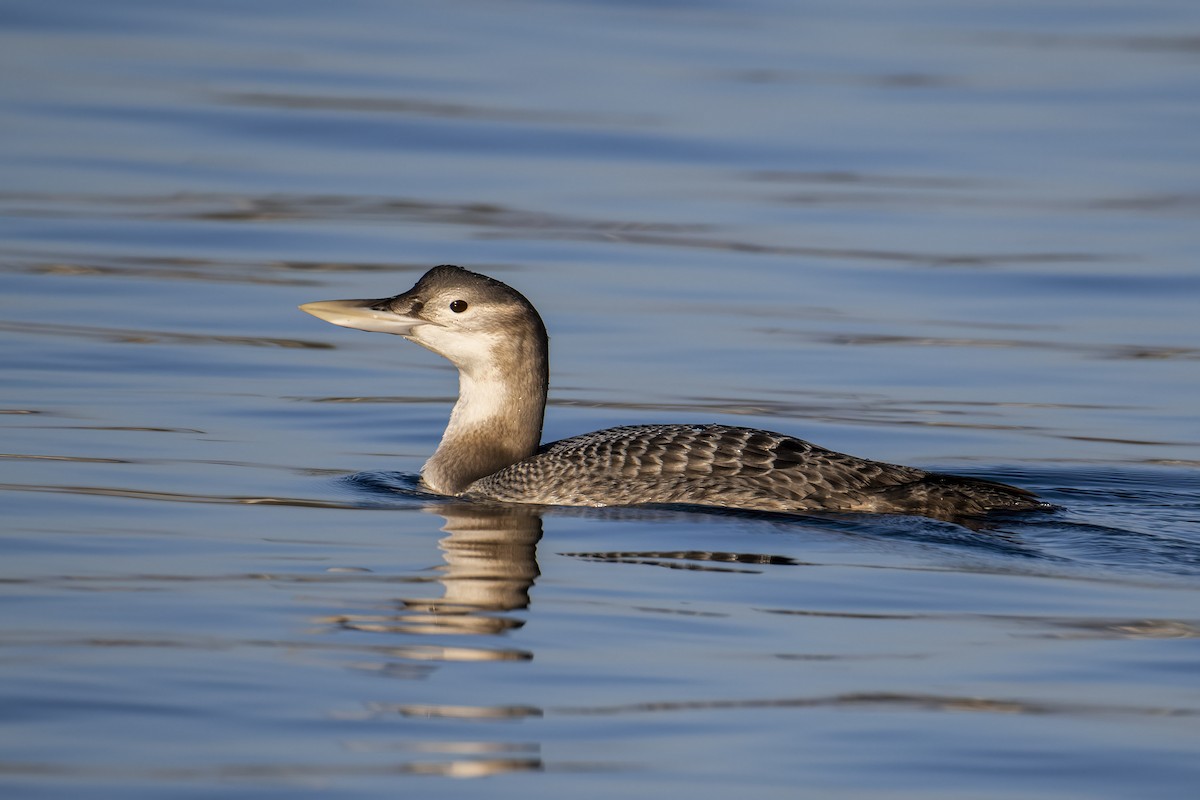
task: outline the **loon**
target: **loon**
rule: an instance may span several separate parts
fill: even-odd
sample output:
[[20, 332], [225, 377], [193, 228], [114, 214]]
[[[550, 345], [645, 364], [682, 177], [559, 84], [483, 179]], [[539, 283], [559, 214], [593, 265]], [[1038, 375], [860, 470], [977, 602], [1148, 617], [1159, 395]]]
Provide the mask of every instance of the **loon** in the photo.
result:
[[1031, 492], [997, 482], [933, 472], [841, 454], [780, 433], [718, 424], [653, 424], [616, 427], [540, 445], [548, 385], [548, 334], [536, 309], [520, 292], [497, 280], [450, 264], [431, 268], [409, 291], [384, 299], [318, 301], [301, 305], [299, 309], [338, 326], [398, 335], [450, 360], [459, 370], [460, 393], [439, 446], [422, 468], [422, 484], [433, 493], [514, 503], [592, 507], [652, 504], [684, 504], [770, 512], [869, 512], [917, 515], [946, 520], [980, 517], [990, 512], [1049, 508]]

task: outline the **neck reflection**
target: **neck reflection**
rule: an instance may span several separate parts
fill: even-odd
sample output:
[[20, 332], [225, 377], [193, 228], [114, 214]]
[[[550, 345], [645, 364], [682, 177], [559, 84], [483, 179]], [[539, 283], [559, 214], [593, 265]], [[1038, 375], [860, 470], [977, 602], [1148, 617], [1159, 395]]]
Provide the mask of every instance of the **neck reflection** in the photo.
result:
[[[442, 590], [440, 597], [401, 597], [389, 601], [395, 613], [340, 614], [336, 621], [341, 628], [376, 633], [497, 635], [523, 627], [524, 620], [506, 613], [526, 609], [530, 602], [530, 591], [540, 573], [536, 559], [536, 547], [542, 535], [542, 522], [539, 510], [534, 507], [504, 506], [473, 503], [446, 503], [424, 509], [446, 520], [441, 529], [449, 534], [438, 542], [444, 563], [434, 569], [436, 578], [413, 581], [426, 585], [438, 582]], [[504, 657], [504, 653], [487, 651], [489, 660]]]
[[450, 534], [438, 542], [445, 562], [438, 579], [444, 588], [442, 598], [404, 601], [407, 608], [420, 609], [432, 614], [458, 614], [467, 616], [525, 609], [529, 604], [529, 592], [540, 573], [536, 559], [536, 547], [542, 535], [542, 519], [537, 509], [462, 503], [435, 507], [435, 511], [445, 519], [442, 530]]

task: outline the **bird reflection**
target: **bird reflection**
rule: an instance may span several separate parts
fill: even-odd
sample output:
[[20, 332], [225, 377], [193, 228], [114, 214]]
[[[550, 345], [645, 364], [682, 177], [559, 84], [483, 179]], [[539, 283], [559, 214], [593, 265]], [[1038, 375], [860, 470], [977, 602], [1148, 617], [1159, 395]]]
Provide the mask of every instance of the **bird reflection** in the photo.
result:
[[[498, 637], [522, 627], [532, 588], [540, 574], [535, 551], [543, 535], [542, 507], [454, 501], [425, 506], [424, 511], [441, 516], [446, 536], [438, 542], [443, 561], [429, 578], [417, 578], [417, 584], [441, 589], [431, 597], [390, 599], [370, 610], [321, 619], [344, 630], [425, 637], [450, 634]], [[455, 692], [424, 691], [412, 683], [398, 698], [366, 700], [358, 710], [338, 712], [342, 722], [403, 718], [414, 735], [402, 741], [368, 740], [359, 747], [396, 754], [398, 772], [462, 778], [544, 770], [540, 741], [530, 741], [527, 726], [521, 739], [507, 740], [508, 731], [495, 725], [543, 718], [547, 711], [539, 705], [517, 702], [506, 693], [500, 702], [481, 702], [477, 691], [468, 692], [459, 703]], [[452, 638], [450, 646], [388, 644], [378, 650], [393, 658], [381, 666], [407, 665], [408, 671], [380, 670], [383, 675], [421, 679], [439, 667], [461, 662], [530, 661], [534, 653], [481, 641], [476, 647]], [[686, 550], [679, 551], [563, 553], [589, 561], [718, 571], [758, 572], [768, 565], [798, 564], [783, 556]], [[430, 669], [413, 672], [410, 666], [418, 660]], [[491, 733], [481, 734], [479, 724], [486, 722]], [[657, 512], [642, 510], [643, 518]]]
[[404, 608], [460, 619], [460, 632], [493, 633], [520, 625], [517, 621], [480, 615], [529, 607], [529, 590], [538, 577], [538, 543], [541, 538], [541, 516], [532, 510], [517, 506], [462, 505], [438, 506], [437, 512], [446, 520], [442, 530], [451, 535], [437, 543], [446, 564], [439, 568], [444, 594], [434, 600], [402, 600]]
[[[535, 549], [542, 535], [542, 521], [538, 508], [453, 502], [426, 507], [424, 511], [442, 516], [447, 535], [438, 542], [444, 563], [435, 568], [436, 578], [417, 581], [427, 586], [441, 584], [441, 596], [420, 598], [398, 598], [387, 601], [388, 613], [350, 613], [320, 620], [343, 629], [375, 633], [411, 635], [463, 634], [496, 636], [521, 627], [525, 621], [509, 614], [529, 607], [531, 589], [539, 574]], [[398, 764], [388, 768], [397, 773], [465, 778], [542, 770], [539, 741], [498, 741], [464, 729], [462, 738], [439, 739], [434, 731], [403, 741], [369, 740], [355, 748], [397, 752]], [[365, 701], [360, 711], [342, 712], [337, 716], [343, 721], [403, 717], [413, 720], [433, 720], [466, 722], [518, 720], [543, 716], [540, 708], [518, 704], [484, 705], [431, 703], [422, 695], [416, 702]], [[450, 646], [387, 646], [383, 649], [400, 663], [420, 661], [430, 665], [492, 661], [529, 661], [533, 653], [515, 648], [458, 644]], [[411, 760], [402, 753], [428, 754], [429, 760]], [[409, 677], [423, 677], [427, 672], [409, 673]]]
[[539, 574], [536, 558], [536, 547], [542, 535], [542, 519], [536, 508], [468, 503], [438, 504], [428, 509], [444, 518], [443, 530], [449, 534], [438, 545], [445, 563], [437, 569], [442, 596], [430, 598], [398, 598], [394, 602], [399, 612], [392, 614], [351, 614], [339, 616], [335, 621], [343, 628], [375, 632], [419, 634], [499, 634], [522, 627], [525, 622], [504, 613], [528, 608], [530, 590]]

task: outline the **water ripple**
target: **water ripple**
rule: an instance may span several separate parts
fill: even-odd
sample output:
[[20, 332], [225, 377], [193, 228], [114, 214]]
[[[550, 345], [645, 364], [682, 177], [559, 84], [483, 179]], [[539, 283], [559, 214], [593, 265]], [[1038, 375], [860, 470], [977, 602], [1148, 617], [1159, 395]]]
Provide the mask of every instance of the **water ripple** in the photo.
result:
[[1110, 258], [1095, 252], [1056, 252], [956, 253], [771, 244], [701, 234], [714, 230], [710, 224], [655, 223], [642, 220], [597, 219], [476, 202], [450, 203], [408, 198], [377, 198], [342, 195], [290, 195], [278, 194], [255, 196], [184, 193], [165, 196], [129, 196], [0, 194], [6, 213], [12, 216], [92, 216], [134, 219], [183, 219], [236, 222], [319, 220], [365, 222], [412, 221], [430, 224], [464, 225], [478, 228], [480, 238], [528, 238], [731, 251], [740, 253], [937, 266], [975, 267], [1100, 262]]
[[554, 713], [569, 715], [585, 715], [589, 716], [727, 710], [835, 708], [879, 710], [888, 708], [938, 712], [973, 712], [977, 713], [1085, 716], [1160, 716], [1190, 717], [1200, 715], [1200, 709], [1188, 707], [1163, 708], [1146, 706], [1067, 703], [1015, 699], [881, 692], [859, 692], [827, 696], [644, 702], [610, 706], [581, 706], [557, 708]]
[[138, 329], [129, 329], [48, 323], [0, 321], [0, 330], [32, 335], [60, 336], [90, 340], [101, 339], [108, 342], [124, 344], [155, 344], [224, 345], [313, 349], [333, 349], [334, 345], [325, 342], [281, 337], [237, 336], [218, 334], [192, 334], [169, 331]]
[[601, 114], [593, 112], [569, 112], [547, 109], [494, 107], [412, 98], [354, 96], [342, 95], [290, 94], [278, 92], [241, 92], [216, 94], [216, 101], [232, 105], [274, 109], [298, 109], [377, 114], [383, 113], [404, 114], [426, 117], [476, 120], [483, 121], [597, 126], [643, 126], [655, 123], [657, 118], [648, 115], [618, 114]]

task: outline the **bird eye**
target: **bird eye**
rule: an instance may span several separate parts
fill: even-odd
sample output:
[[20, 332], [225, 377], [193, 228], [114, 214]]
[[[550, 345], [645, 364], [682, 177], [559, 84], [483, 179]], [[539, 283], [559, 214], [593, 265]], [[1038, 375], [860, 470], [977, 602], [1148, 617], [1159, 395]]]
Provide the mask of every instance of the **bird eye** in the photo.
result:
[[457, 299], [450, 303], [449, 307], [452, 312], [457, 313], [462, 313], [468, 308], [468, 304], [465, 300]]

